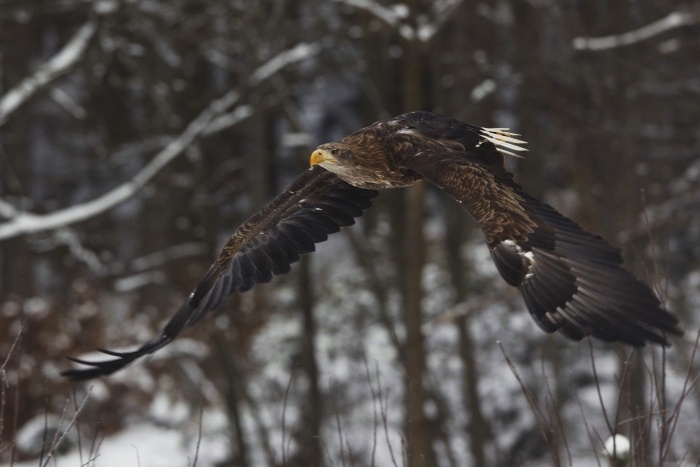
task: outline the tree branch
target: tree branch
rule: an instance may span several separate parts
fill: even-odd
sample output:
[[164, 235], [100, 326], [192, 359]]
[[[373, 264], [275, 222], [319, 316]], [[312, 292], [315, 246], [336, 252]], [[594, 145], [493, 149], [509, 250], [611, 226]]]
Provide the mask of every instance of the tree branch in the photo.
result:
[[288, 65], [299, 61], [310, 56], [318, 54], [321, 50], [320, 44], [316, 43], [300, 43], [295, 46], [278, 54], [256, 69], [251, 75], [249, 79], [251, 85], [255, 85], [269, 78]]
[[412, 25], [406, 20], [413, 14], [406, 5], [400, 3], [388, 8], [373, 0], [336, 0], [337, 2], [365, 12], [396, 30], [401, 37], [408, 42], [419, 42], [426, 43], [431, 41], [453, 14], [456, 9], [462, 4], [464, 0], [439, 0], [432, 5], [433, 19], [419, 17], [417, 26]]
[[[130, 198], [144, 186], [166, 165], [179, 155], [203, 133], [215, 118], [219, 117], [238, 101], [240, 96], [237, 91], [231, 91], [222, 97], [215, 100], [190, 123], [182, 134], [173, 140], [164, 148], [131, 180], [92, 200], [51, 213], [43, 215], [39, 215], [27, 212], [16, 212], [9, 222], [0, 224], [0, 241], [21, 235], [34, 233], [58, 228], [90, 218], [111, 208]], [[6, 204], [2, 203], [4, 213], [9, 212]]]
[[[240, 99], [239, 91], [233, 90], [211, 102], [187, 127], [184, 131], [164, 148], [131, 180], [92, 200], [51, 213], [39, 215], [28, 212], [21, 212], [8, 203], [0, 199], [0, 217], [9, 218], [7, 222], [0, 224], [0, 241], [19, 236], [58, 228], [88, 219], [106, 211], [132, 197], [171, 161], [184, 152], [187, 147], [201, 137], [211, 134], [213, 130], [220, 131], [238, 123], [251, 115], [252, 111], [249, 106], [240, 106], [230, 110]], [[292, 48], [281, 52], [253, 72], [249, 80], [249, 85], [257, 85], [274, 75], [286, 66], [304, 59], [319, 50], [314, 44], [300, 44]]]
[[390, 9], [372, 0], [335, 0], [338, 2], [359, 10], [363, 10], [391, 27], [397, 27], [405, 16], [404, 11], [400, 9]]
[[97, 19], [91, 19], [84, 24], [64, 47], [47, 62], [40, 66], [34, 74], [26, 78], [0, 98], [0, 127], [6, 123], [11, 115], [40, 91], [46, 88], [59, 78], [67, 73], [80, 61], [92, 40], [95, 36], [98, 29], [98, 23]]
[[433, 5], [434, 20], [425, 24], [419, 25], [417, 37], [422, 42], [426, 43], [432, 40], [434, 36], [438, 33], [449, 19], [453, 17], [455, 12], [462, 4], [464, 0], [444, 0], [440, 1], [436, 1]]
[[700, 23], [700, 13], [695, 11], [675, 11], [663, 18], [640, 28], [625, 33], [601, 37], [575, 37], [572, 42], [574, 48], [578, 50], [584, 50], [597, 51], [626, 46], [640, 42], [654, 37], [670, 30], [693, 24]]

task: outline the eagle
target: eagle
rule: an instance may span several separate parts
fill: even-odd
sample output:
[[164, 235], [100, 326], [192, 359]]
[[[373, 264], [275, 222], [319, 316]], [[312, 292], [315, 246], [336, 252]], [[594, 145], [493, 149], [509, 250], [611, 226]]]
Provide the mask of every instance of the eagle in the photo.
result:
[[233, 293], [249, 291], [255, 284], [270, 282], [274, 276], [287, 273], [302, 254], [314, 251], [315, 245], [342, 228], [353, 224], [371, 205], [379, 190], [404, 187], [427, 179], [452, 197], [471, 215], [483, 232], [497, 270], [507, 283], [519, 289], [535, 322], [547, 333], [559, 332], [575, 341], [591, 336], [610, 342], [620, 341], [637, 347], [650, 342], [668, 346], [667, 335], [682, 335], [677, 318], [665, 310], [650, 288], [623, 267], [620, 251], [598, 236], [589, 233], [548, 205], [527, 194], [504, 167], [504, 156], [523, 149], [515, 134], [504, 129], [473, 126], [436, 113], [417, 111], [374, 123], [338, 141], [321, 145], [310, 155], [310, 167], [294, 180], [288, 188], [238, 228], [186, 300], [157, 336], [131, 352], [100, 351], [114, 358], [103, 361], [72, 360], [87, 367], [65, 371], [63, 375], [72, 380], [83, 380], [114, 373], [141, 357], [159, 350], [175, 339], [185, 327], [193, 325]]

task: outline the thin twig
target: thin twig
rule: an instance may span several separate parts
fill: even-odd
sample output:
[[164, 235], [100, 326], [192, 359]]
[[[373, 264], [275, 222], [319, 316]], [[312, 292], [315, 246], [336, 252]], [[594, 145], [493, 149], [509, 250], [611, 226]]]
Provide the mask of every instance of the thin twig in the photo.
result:
[[49, 402], [46, 387], [46, 380], [44, 380], [44, 425], [43, 429], [40, 456], [39, 455], [40, 465], [44, 458], [47, 442], [48, 426]]
[[[568, 460], [570, 465], [572, 464], [571, 455], [565, 433], [564, 426], [559, 413], [558, 400], [556, 400], [555, 395], [552, 390], [545, 370], [544, 361], [544, 356], [540, 357], [542, 377], [546, 389], [547, 399], [549, 400], [550, 412], [553, 416], [557, 426], [566, 451]], [[559, 459], [559, 450], [555, 439], [549, 448], [554, 458], [553, 460], [556, 465], [561, 465], [561, 459]], [[555, 435], [553, 423], [550, 422], [551, 429], [553, 438]]]
[[289, 394], [293, 383], [295, 373], [293, 368], [289, 380], [285, 390], [283, 402], [282, 423], [282, 466], [288, 466], [287, 462], [286, 429], [286, 411]]
[[[668, 437], [669, 441], [671, 439], [676, 429], [680, 414], [681, 407], [685, 399], [692, 389], [698, 382], [700, 378], [700, 372], [694, 377], [692, 376], [693, 366], [700, 344], [700, 330], [697, 333], [688, 368], [681, 393], [672, 414], [670, 418], [670, 425]], [[670, 441], [666, 445], [661, 457], [662, 460], [666, 458], [671, 445]]]
[[[78, 419], [76, 422], [77, 441], [80, 463], [82, 465], [84, 465], [83, 461], [82, 450], [82, 439], [79, 421]], [[72, 388], [72, 394], [74, 412], [78, 410], [77, 397], [77, 390], [75, 384]]]
[[[546, 418], [521, 378], [514, 364], [506, 352], [501, 342], [499, 340], [497, 344], [501, 351], [512, 373], [515, 377], [536, 419], [537, 419], [541, 422], [546, 422]], [[538, 423], [540, 431], [546, 443], [550, 442], [549, 438], [545, 429], [544, 428], [543, 423]]]
[[[22, 321], [18, 332], [11, 345], [7, 355], [0, 366], [0, 384], [2, 388], [0, 395], [0, 441], [2, 441], [4, 426], [4, 421], [6, 397], [6, 389], [9, 385], [6, 374], [5, 369], [9, 363], [10, 359], [19, 343], [25, 329], [27, 321], [25, 317]], [[15, 411], [15, 419], [16, 417], [17, 411]]]
[[56, 451], [65, 438], [67, 434], [70, 430], [76, 423], [79, 416], [87, 404], [90, 396], [94, 386], [90, 386], [87, 391], [85, 396], [78, 407], [68, 425], [52, 445], [45, 461], [41, 466], [44, 467], [48, 464], [51, 459], [55, 457]]
[[[588, 436], [592, 446], [594, 447], [596, 443], [587, 418], [586, 412], [580, 399], [577, 394], [575, 395], [579, 409], [581, 412], [582, 419]], [[599, 454], [598, 455], [598, 450], [594, 448], [592, 450], [595, 456], [598, 466], [602, 467]]]
[[333, 400], [335, 418], [336, 422], [336, 430], [338, 435], [340, 447], [341, 461], [342, 467], [346, 467], [345, 451], [344, 448], [342, 428], [341, 424], [340, 415], [337, 406]]
[[[380, 405], [380, 412], [382, 420], [386, 443], [389, 450], [390, 456], [394, 467], [398, 467], [398, 466], [393, 450], [392, 444], [389, 437], [389, 433], [387, 416], [388, 398], [388, 392], [385, 401], [382, 396], [383, 391], [382, 389], [380, 375], [378, 366], [375, 373], [377, 382], [377, 391], [379, 399]], [[406, 465], [405, 461], [403, 465]]]
[[99, 450], [104, 440], [105, 436], [100, 434], [100, 424], [99, 420], [95, 423], [95, 428], [93, 431], [94, 434], [88, 454], [88, 460], [86, 464], [97, 459], [99, 456]]
[[372, 399], [373, 411], [373, 442], [370, 461], [370, 467], [374, 467], [375, 463], [375, 458], [377, 446], [378, 427], [377, 404], [377, 395], [375, 391], [371, 376], [370, 371], [366, 357], [366, 355], [362, 355], [364, 365], [365, 367], [366, 375]]
[[196, 467], [198, 460], [198, 456], [200, 449], [202, 438], [202, 429], [203, 415], [204, 405], [203, 400], [200, 400], [201, 405], [200, 406], [198, 425], [198, 436], [196, 446], [195, 454], [193, 462], [192, 467]]
[[27, 320], [28, 319], [24, 318], [21, 323], [20, 328], [18, 332], [11, 345], [7, 355], [3, 362], [0, 366], [0, 373], [4, 373], [7, 365], [14, 351], [18, 344], [25, 329]]
[[595, 382], [596, 390], [604, 419], [608, 428], [610, 434], [614, 435], [616, 432], [616, 430], [611, 423], [606, 408], [603, 398], [596, 366], [595, 361], [592, 341], [590, 337], [586, 340], [588, 341], [590, 358], [594, 380]]

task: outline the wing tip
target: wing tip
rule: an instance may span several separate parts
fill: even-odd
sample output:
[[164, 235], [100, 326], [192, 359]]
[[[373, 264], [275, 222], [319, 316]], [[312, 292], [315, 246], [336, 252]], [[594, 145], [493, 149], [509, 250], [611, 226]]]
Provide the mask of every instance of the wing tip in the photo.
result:
[[143, 355], [139, 351], [124, 353], [111, 351], [103, 349], [98, 349], [101, 353], [116, 357], [115, 359], [100, 361], [92, 361], [69, 357], [66, 358], [75, 363], [86, 366], [89, 368], [77, 369], [71, 369], [60, 372], [60, 375], [73, 382], [83, 381], [102, 376], [108, 376], [130, 364], [135, 360]]

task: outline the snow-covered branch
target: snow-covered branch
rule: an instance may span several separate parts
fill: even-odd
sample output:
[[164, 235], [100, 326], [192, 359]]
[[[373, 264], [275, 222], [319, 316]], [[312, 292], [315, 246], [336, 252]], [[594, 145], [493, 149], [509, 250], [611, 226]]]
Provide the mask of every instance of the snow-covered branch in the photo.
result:
[[251, 85], [255, 85], [267, 79], [290, 64], [297, 62], [320, 52], [321, 48], [318, 43], [301, 43], [293, 47], [278, 54], [256, 69], [251, 75], [249, 79]]
[[0, 218], [8, 219], [13, 217], [17, 214], [17, 210], [14, 206], [9, 203], [5, 202], [4, 200], [0, 199]]
[[101, 260], [98, 254], [84, 246], [80, 240], [79, 236], [73, 229], [67, 228], [61, 228], [56, 231], [51, 240], [52, 243], [63, 245], [68, 248], [72, 257], [86, 265], [92, 273], [98, 276], [103, 275], [108, 271], [107, 265]]
[[26, 78], [0, 98], [0, 126], [4, 125], [10, 116], [38, 92], [48, 86], [57, 79], [69, 72], [72, 68], [84, 55], [91, 41], [95, 36], [98, 29], [98, 21], [93, 19], [86, 22], [63, 48], [47, 62], [40, 66], [34, 74]]
[[100, 21], [105, 17], [114, 13], [119, 9], [119, 2], [115, 0], [99, 0], [93, 3], [94, 16], [81, 26], [69, 41], [64, 45], [62, 49], [46, 62], [39, 67], [32, 75], [27, 77], [0, 98], [0, 127], [6, 123], [11, 115], [40, 91], [48, 87], [59, 78], [70, 72], [73, 68], [85, 55], [86, 51], [97, 34]]
[[92, 200], [51, 213], [43, 215], [39, 215], [26, 212], [18, 212], [7, 222], [0, 225], [0, 240], [6, 239], [25, 234], [54, 229], [87, 219], [105, 211], [119, 204], [133, 196], [165, 166], [180, 154], [202, 134], [213, 120], [223, 114], [239, 100], [240, 96], [237, 91], [231, 91], [222, 97], [214, 101], [189, 124], [183, 133], [173, 140], [164, 148], [131, 180]]
[[700, 23], [700, 13], [696, 12], [685, 12], [677, 11], [671, 13], [665, 17], [640, 28], [620, 34], [601, 37], [577, 37], [573, 39], [573, 47], [578, 50], [586, 50], [597, 51], [631, 45], [652, 38], [669, 30], [674, 29], [693, 24]]
[[421, 42], [429, 42], [452, 16], [456, 10], [463, 2], [463, 0], [441, 0], [435, 2], [433, 5], [433, 9], [434, 19], [426, 24], [419, 26], [417, 36]]
[[404, 4], [398, 3], [390, 7], [386, 7], [373, 0], [335, 0], [338, 2], [358, 10], [364, 11], [397, 31], [402, 38], [409, 42], [417, 41], [424, 43], [429, 42], [448, 20], [456, 9], [462, 4], [464, 0], [439, 0], [432, 4], [432, 19], [422, 16], [416, 17], [417, 25], [413, 26], [406, 20], [412, 16], [409, 7]]
[[200, 255], [206, 253], [208, 247], [204, 242], [187, 242], [170, 246], [164, 249], [133, 259], [129, 263], [129, 270], [137, 272], [141, 272], [162, 267], [167, 262], [191, 256]]
[[[88, 219], [106, 211], [132, 197], [148, 183], [155, 175], [199, 138], [229, 127], [243, 120], [253, 114], [250, 106], [235, 107], [240, 98], [239, 91], [233, 90], [211, 102], [186, 128], [182, 133], [171, 141], [131, 180], [120, 185], [95, 199], [47, 214], [35, 214], [18, 210], [5, 201], [0, 200], [0, 216], [7, 218], [7, 222], [0, 224], [0, 241], [22, 235], [55, 229]], [[308, 44], [300, 44], [277, 55], [254, 71], [249, 80], [250, 85], [256, 85], [269, 78], [286, 66], [304, 59], [318, 47]]]
[[408, 9], [405, 5], [400, 5], [404, 8], [397, 7], [393, 8], [387, 8], [373, 0], [335, 0], [338, 2], [346, 5], [355, 9], [364, 11], [368, 13], [391, 27], [397, 27], [405, 17]]
[[159, 268], [168, 262], [179, 259], [203, 254], [208, 251], [208, 247], [205, 243], [199, 242], [189, 242], [171, 246], [171, 247], [131, 260], [128, 265], [128, 269], [132, 274], [115, 279], [113, 285], [114, 289], [120, 292], [132, 291], [153, 283], [160, 283], [164, 281], [165, 276]]

